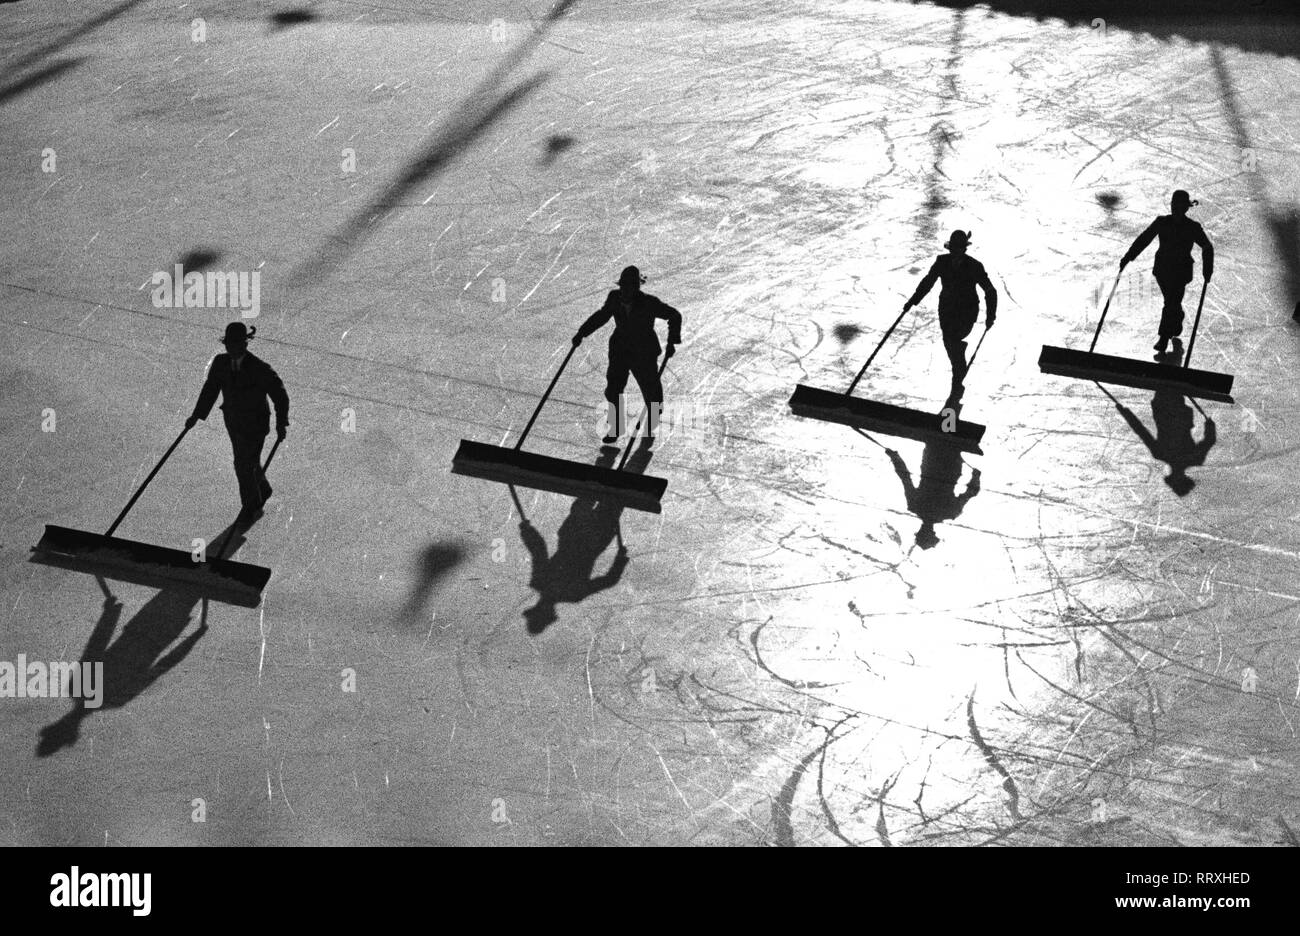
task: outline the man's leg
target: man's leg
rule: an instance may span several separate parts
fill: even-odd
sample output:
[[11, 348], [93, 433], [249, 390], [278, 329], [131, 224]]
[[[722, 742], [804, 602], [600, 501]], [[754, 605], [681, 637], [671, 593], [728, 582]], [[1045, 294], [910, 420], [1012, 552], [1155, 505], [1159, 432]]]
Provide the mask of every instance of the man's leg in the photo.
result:
[[656, 438], [659, 431], [663, 399], [662, 384], [658, 374], [658, 357], [646, 355], [637, 359], [632, 365], [631, 369], [643, 396], [649, 416], [647, 438]]
[[1182, 334], [1184, 321], [1184, 313], [1182, 305], [1187, 283], [1181, 277], [1159, 276], [1157, 280], [1163, 296], [1164, 302], [1158, 336], [1163, 340]]
[[968, 346], [965, 340], [972, 330], [978, 315], [978, 310], [965, 310], [958, 312], [941, 314], [940, 323], [944, 346], [952, 369], [952, 383], [955, 388], [965, 379], [967, 369], [966, 354]]
[[607, 371], [607, 382], [605, 397], [608, 403], [608, 411], [605, 441], [610, 442], [616, 441], [623, 433], [625, 429], [626, 416], [623, 396], [629, 375], [630, 365], [626, 356], [611, 349]]
[[262, 481], [260, 458], [266, 437], [265, 433], [235, 429], [230, 432], [234, 458], [234, 465], [239, 485], [241, 501], [244, 511], [251, 513], [261, 509], [264, 501], [261, 488]]

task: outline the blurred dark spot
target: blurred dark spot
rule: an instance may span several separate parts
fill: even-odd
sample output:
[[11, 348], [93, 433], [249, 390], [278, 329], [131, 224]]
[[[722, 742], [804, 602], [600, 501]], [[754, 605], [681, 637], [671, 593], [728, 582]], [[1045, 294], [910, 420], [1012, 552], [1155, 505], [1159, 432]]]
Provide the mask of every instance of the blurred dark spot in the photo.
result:
[[541, 161], [543, 165], [549, 165], [562, 153], [571, 148], [576, 142], [574, 138], [565, 134], [553, 134], [545, 140], [545, 151]]
[[289, 9], [272, 14], [269, 18], [274, 27], [278, 29], [284, 29], [295, 25], [299, 25], [316, 21], [317, 17], [312, 11], [305, 9]]
[[182, 267], [183, 273], [194, 272], [201, 272], [211, 267], [222, 255], [220, 251], [204, 248], [194, 248], [176, 261]]
[[833, 330], [834, 337], [843, 345], [846, 345], [862, 333], [860, 328], [856, 325], [849, 323], [842, 323], [835, 326]]
[[1113, 212], [1120, 203], [1121, 199], [1117, 193], [1111, 192], [1103, 192], [1096, 195], [1096, 201], [1109, 213]]

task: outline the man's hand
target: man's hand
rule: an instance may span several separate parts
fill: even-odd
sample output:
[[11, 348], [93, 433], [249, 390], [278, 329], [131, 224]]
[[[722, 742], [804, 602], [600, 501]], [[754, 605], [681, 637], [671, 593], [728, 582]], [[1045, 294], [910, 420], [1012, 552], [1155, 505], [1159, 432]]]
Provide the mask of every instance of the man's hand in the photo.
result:
[[1119, 266], [1120, 272], [1124, 270], [1130, 261], [1127, 257], [1122, 257], [1119, 262]]
[[195, 416], [192, 415], [186, 419], [184, 425], [187, 430], [192, 429], [197, 423], [199, 419]]
[[913, 303], [909, 300], [910, 301], [905, 302], [902, 309], [902, 313], [907, 313], [913, 307]]
[[665, 361], [670, 358], [675, 354], [676, 345], [670, 342], [667, 345], [665, 353]]
[[278, 425], [276, 430], [277, 440], [282, 441], [285, 439], [287, 431], [287, 425]]
[[1211, 280], [1212, 276], [1212, 271], [1208, 270], [1203, 270], [1203, 280], [1207, 283]]
[[575, 347], [579, 346], [582, 342], [582, 337], [579, 333], [575, 333], [572, 339], [572, 345]]
[[992, 328], [995, 323], [996, 319], [996, 315], [992, 314], [986, 315], [986, 329]]

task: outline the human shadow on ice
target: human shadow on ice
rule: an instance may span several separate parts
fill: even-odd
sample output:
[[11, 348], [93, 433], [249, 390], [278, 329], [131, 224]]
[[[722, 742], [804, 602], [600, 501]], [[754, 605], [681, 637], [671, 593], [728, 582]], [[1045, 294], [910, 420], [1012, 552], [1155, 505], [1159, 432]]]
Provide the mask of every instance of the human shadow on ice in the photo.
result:
[[964, 467], [961, 447], [951, 443], [936, 441], [926, 442], [921, 459], [919, 483], [913, 481], [911, 472], [899, 453], [891, 448], [886, 450], [904, 490], [908, 510], [922, 522], [915, 535], [915, 544], [926, 551], [941, 542], [935, 529], [938, 525], [957, 518], [970, 500], [980, 492], [980, 469], [974, 468], [963, 493], [956, 493]]
[[1217, 443], [1216, 426], [1213, 419], [1206, 415], [1202, 441], [1196, 442], [1194, 435], [1194, 413], [1184, 394], [1173, 389], [1160, 389], [1152, 396], [1151, 407], [1156, 432], [1151, 432], [1141, 420], [1098, 383], [1133, 431], [1147, 447], [1153, 456], [1169, 466], [1171, 472], [1163, 480], [1180, 497], [1187, 496], [1195, 486], [1195, 481], [1186, 474], [1188, 468], [1203, 465], [1211, 448]]
[[[537, 603], [523, 612], [528, 632], [537, 636], [558, 619], [557, 605], [561, 603], [578, 603], [617, 584], [628, 565], [628, 554], [621, 537], [620, 519], [624, 506], [613, 499], [577, 498], [559, 529], [554, 555], [549, 554], [545, 540], [527, 519], [511, 485], [511, 492], [521, 516], [520, 535], [531, 556], [532, 570], [529, 585], [538, 593]], [[644, 473], [652, 457], [651, 441], [643, 439], [628, 461], [625, 470], [631, 473]], [[598, 575], [593, 574], [597, 560], [617, 538], [618, 551], [607, 571]], [[612, 468], [620, 449], [603, 446], [596, 466]]]
[[[103, 577], [95, 576], [104, 595], [101, 612], [80, 659], [80, 663], [102, 663], [102, 694], [96, 707], [88, 707], [85, 697], [74, 700], [74, 708], [57, 721], [43, 728], [37, 748], [37, 757], [47, 757], [77, 742], [82, 721], [95, 711], [119, 708], [133, 700], [184, 660], [207, 631], [208, 600], [195, 590], [171, 587], [161, 590], [143, 606], [113, 640], [123, 608]], [[241, 532], [233, 526], [228, 528], [213, 542], [224, 542], [219, 555], [233, 555], [245, 541]], [[191, 622], [194, 609], [200, 605], [199, 626], [193, 633], [177, 641]]]

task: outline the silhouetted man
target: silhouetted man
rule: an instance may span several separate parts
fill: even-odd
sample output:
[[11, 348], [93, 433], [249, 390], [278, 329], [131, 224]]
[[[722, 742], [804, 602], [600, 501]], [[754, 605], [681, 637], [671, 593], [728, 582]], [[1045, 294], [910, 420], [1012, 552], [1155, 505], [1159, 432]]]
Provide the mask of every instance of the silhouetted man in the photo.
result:
[[1189, 208], [1197, 205], [1185, 190], [1175, 190], [1171, 198], [1171, 214], [1159, 216], [1138, 236], [1120, 262], [1121, 270], [1138, 257], [1155, 238], [1159, 239], [1152, 272], [1161, 290], [1164, 301], [1157, 342], [1154, 346], [1158, 357], [1165, 354], [1170, 339], [1181, 334], [1184, 322], [1182, 302], [1187, 284], [1193, 279], [1193, 263], [1191, 252], [1193, 243], [1201, 247], [1203, 279], [1207, 284], [1212, 277], [1214, 262], [1213, 247], [1201, 225], [1186, 216]]
[[979, 302], [976, 290], [977, 285], [984, 292], [986, 308], [986, 328], [991, 328], [996, 320], [998, 295], [982, 263], [967, 254], [971, 233], [955, 230], [944, 245], [948, 253], [938, 256], [910, 299], [904, 305], [904, 313], [919, 304], [938, 281], [942, 283], [938, 311], [944, 346], [952, 366], [954, 390], [960, 385], [966, 374], [966, 338], [974, 327], [979, 315]]
[[609, 406], [609, 420], [604, 441], [607, 445], [617, 442], [625, 427], [623, 396], [629, 373], [635, 378], [645, 400], [650, 421], [647, 437], [654, 438], [664, 396], [657, 365], [661, 347], [655, 329], [655, 319], [662, 318], [668, 322], [669, 330], [665, 360], [675, 354], [675, 347], [681, 340], [682, 314], [655, 297], [640, 291], [644, 280], [636, 266], [628, 266], [620, 274], [617, 290], [611, 290], [602, 308], [586, 320], [572, 339], [574, 346], [578, 345], [612, 318], [616, 325], [609, 339], [606, 396]]
[[262, 472], [261, 454], [269, 429], [270, 410], [268, 398], [275, 404], [277, 439], [284, 440], [288, 424], [289, 399], [282, 381], [271, 366], [247, 351], [248, 342], [255, 334], [257, 328], [247, 329], [241, 321], [228, 324], [223, 340], [228, 352], [216, 356], [209, 365], [207, 377], [192, 414], [184, 424], [191, 429], [198, 420], [206, 419], [219, 393], [222, 397], [223, 418], [231, 441], [242, 506], [238, 521], [249, 525], [261, 516], [263, 504], [273, 492]]

